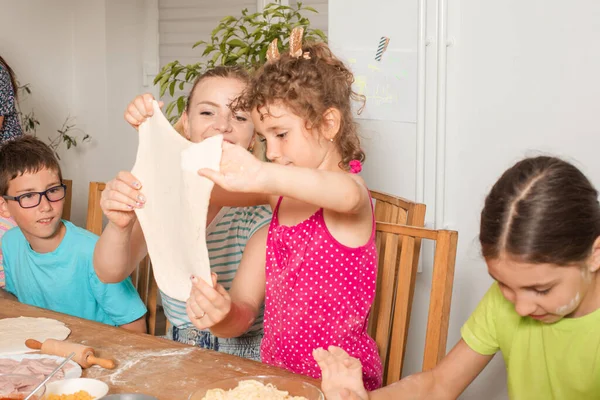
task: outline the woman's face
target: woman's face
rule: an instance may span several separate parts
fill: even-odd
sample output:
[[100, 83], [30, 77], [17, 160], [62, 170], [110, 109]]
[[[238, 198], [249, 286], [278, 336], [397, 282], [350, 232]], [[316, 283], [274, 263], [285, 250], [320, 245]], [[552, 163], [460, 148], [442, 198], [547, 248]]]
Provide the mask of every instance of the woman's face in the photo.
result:
[[247, 83], [235, 78], [208, 77], [202, 80], [197, 84], [191, 97], [187, 111], [183, 113], [182, 118], [184, 134], [190, 141], [197, 143], [221, 133], [226, 141], [248, 148], [252, 145], [254, 138], [254, 127], [249, 113], [242, 111], [232, 112], [230, 108], [231, 103], [241, 94]]

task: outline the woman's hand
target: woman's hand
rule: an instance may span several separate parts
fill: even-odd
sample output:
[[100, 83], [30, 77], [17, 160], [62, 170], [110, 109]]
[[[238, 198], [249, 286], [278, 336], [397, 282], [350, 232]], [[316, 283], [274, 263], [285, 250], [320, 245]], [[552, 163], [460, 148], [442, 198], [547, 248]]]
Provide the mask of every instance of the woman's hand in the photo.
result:
[[222, 145], [222, 154], [219, 172], [209, 169], [202, 169], [198, 171], [200, 175], [208, 178], [224, 189], [231, 192], [263, 193], [265, 187], [264, 183], [266, 180], [265, 171], [267, 163], [260, 161], [244, 148], [224, 141]]
[[[147, 94], [140, 95], [134, 98], [131, 103], [129, 103], [124, 114], [125, 120], [133, 127], [137, 130], [140, 124], [153, 115], [154, 111], [152, 104], [154, 98], [152, 94], [146, 93]], [[163, 107], [163, 101], [158, 101], [159, 107]]]
[[129, 172], [125, 171], [120, 171], [116, 178], [108, 182], [101, 195], [100, 205], [103, 212], [111, 223], [122, 229], [132, 226], [136, 219], [136, 215], [134, 209], [143, 207], [146, 200], [144, 196], [140, 191], [141, 187], [141, 183]]
[[221, 285], [217, 283], [217, 275], [213, 272], [211, 275], [214, 287], [212, 287], [201, 279], [191, 276], [192, 286], [190, 296], [186, 303], [186, 308], [187, 314], [193, 324], [197, 329], [202, 330], [212, 327], [225, 319], [230, 312], [232, 303], [230, 295]]

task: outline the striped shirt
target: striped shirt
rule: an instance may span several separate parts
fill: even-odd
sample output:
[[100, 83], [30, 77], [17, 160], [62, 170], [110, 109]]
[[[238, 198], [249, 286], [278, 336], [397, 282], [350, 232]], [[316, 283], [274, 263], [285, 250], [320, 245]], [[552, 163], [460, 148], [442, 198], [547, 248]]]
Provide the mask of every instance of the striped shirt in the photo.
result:
[[[239, 266], [246, 243], [254, 233], [262, 227], [270, 223], [272, 214], [267, 206], [233, 208], [223, 207], [207, 228], [207, 237], [206, 241], [211, 267], [211, 271], [217, 274], [219, 283], [228, 291], [231, 287], [235, 274]], [[161, 292], [162, 301], [165, 313], [170, 323], [178, 328], [182, 329], [194, 327], [186, 314], [186, 304], [170, 297]], [[261, 306], [258, 316], [248, 332], [263, 331], [263, 315], [264, 307]]]

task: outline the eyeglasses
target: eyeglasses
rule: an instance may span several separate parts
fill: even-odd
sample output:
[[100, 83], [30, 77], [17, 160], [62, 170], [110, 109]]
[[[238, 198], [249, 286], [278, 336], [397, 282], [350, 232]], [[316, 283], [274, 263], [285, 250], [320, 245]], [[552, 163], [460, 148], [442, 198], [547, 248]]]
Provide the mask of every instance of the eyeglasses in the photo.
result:
[[37, 207], [41, 202], [42, 195], [43, 197], [44, 195], [49, 202], [57, 202], [65, 198], [66, 194], [66, 184], [61, 184], [61, 185], [49, 188], [45, 191], [41, 192], [33, 192], [25, 193], [21, 195], [15, 197], [6, 195], [2, 196], [4, 199], [9, 200], [17, 201], [21, 207], [26, 209], [31, 208]]

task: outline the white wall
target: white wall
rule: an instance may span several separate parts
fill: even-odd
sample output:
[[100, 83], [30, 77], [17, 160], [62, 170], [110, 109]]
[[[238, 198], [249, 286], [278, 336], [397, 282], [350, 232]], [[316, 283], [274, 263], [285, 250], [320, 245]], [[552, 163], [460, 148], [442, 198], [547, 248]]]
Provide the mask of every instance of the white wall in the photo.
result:
[[33, 93], [24, 106], [25, 111], [33, 107], [41, 125], [37, 135], [42, 139], [54, 134], [68, 115], [73, 116], [79, 128], [92, 136], [92, 142], [79, 145], [75, 150], [59, 150], [64, 177], [74, 180], [72, 220], [79, 225], [84, 225], [87, 205], [87, 189], [90, 181], [105, 181], [114, 177], [119, 170], [132, 168], [137, 146], [137, 135], [123, 120], [123, 112], [128, 102], [136, 95], [149, 89], [142, 86], [142, 61], [152, 58], [144, 44], [144, 40], [150, 40], [145, 29], [149, 22], [146, 7], [152, 0], [103, 1], [83, 2], [68, 0], [48, 2], [43, 0], [1, 1], [3, 21], [0, 25], [0, 47], [3, 56], [11, 65], [22, 83], [30, 83]]
[[[570, 2], [537, 0], [525, 2], [521, 1], [464, 0], [457, 3], [450, 1], [448, 35], [457, 44], [449, 49], [447, 168], [446, 224], [459, 231], [459, 247], [449, 341], [453, 344], [459, 337], [458, 330], [483, 295], [491, 281], [480, 258], [477, 244], [478, 214], [487, 191], [502, 172], [523, 156], [547, 152], [559, 155], [577, 163], [596, 185], [600, 188], [600, 158], [596, 155], [600, 144], [600, 128], [598, 123], [600, 90], [600, 54], [592, 44], [600, 38], [600, 3], [593, 0]], [[504, 398], [503, 363], [498, 362], [464, 395], [464, 399]]]
[[[600, 129], [598, 124], [600, 89], [600, 54], [594, 45], [600, 37], [600, 3], [593, 0], [574, 2], [535, 0], [526, 2], [514, 0], [448, 0], [447, 38], [450, 45], [447, 49], [446, 146], [441, 151], [445, 157], [444, 180], [445, 191], [436, 193], [436, 160], [438, 59], [438, 1], [427, 1], [426, 36], [430, 44], [426, 47], [424, 124], [426, 151], [424, 171], [424, 197], [429, 225], [434, 221], [437, 200], [440, 207], [438, 226], [460, 231], [448, 344], [449, 348], [460, 339], [460, 329], [491, 283], [480, 254], [477, 238], [480, 211], [487, 191], [503, 171], [523, 156], [549, 152], [574, 161], [600, 188], [600, 159], [596, 155], [600, 142]], [[381, 0], [369, 5], [357, 0], [330, 0], [329, 32], [332, 45], [342, 52], [350, 46], [372, 46], [373, 38], [385, 35], [391, 37], [390, 48], [412, 49], [417, 43], [416, 11], [418, 0], [404, 1]], [[416, 196], [415, 129], [410, 123], [360, 121], [366, 135], [367, 163], [364, 175], [371, 187], [411, 198]], [[420, 371], [431, 274], [427, 251], [422, 273], [418, 275], [405, 374]], [[507, 399], [503, 360], [498, 355], [461, 398], [466, 399]]]
[[[378, 2], [377, 7], [367, 6], [365, 2], [360, 0], [329, 0], [329, 43], [336, 54], [347, 61], [358, 51], [374, 56], [379, 39], [383, 36], [391, 37], [388, 51], [416, 52], [417, 40], [417, 1], [398, 2], [394, 0], [382, 0]], [[414, 122], [379, 121], [360, 119], [360, 123], [363, 146], [367, 155], [363, 176], [367, 179], [374, 189], [397, 194], [409, 198], [415, 198], [415, 166], [416, 126]], [[416, 100], [416, 91], [413, 95]], [[393, 175], [393, 179], [387, 178]]]

